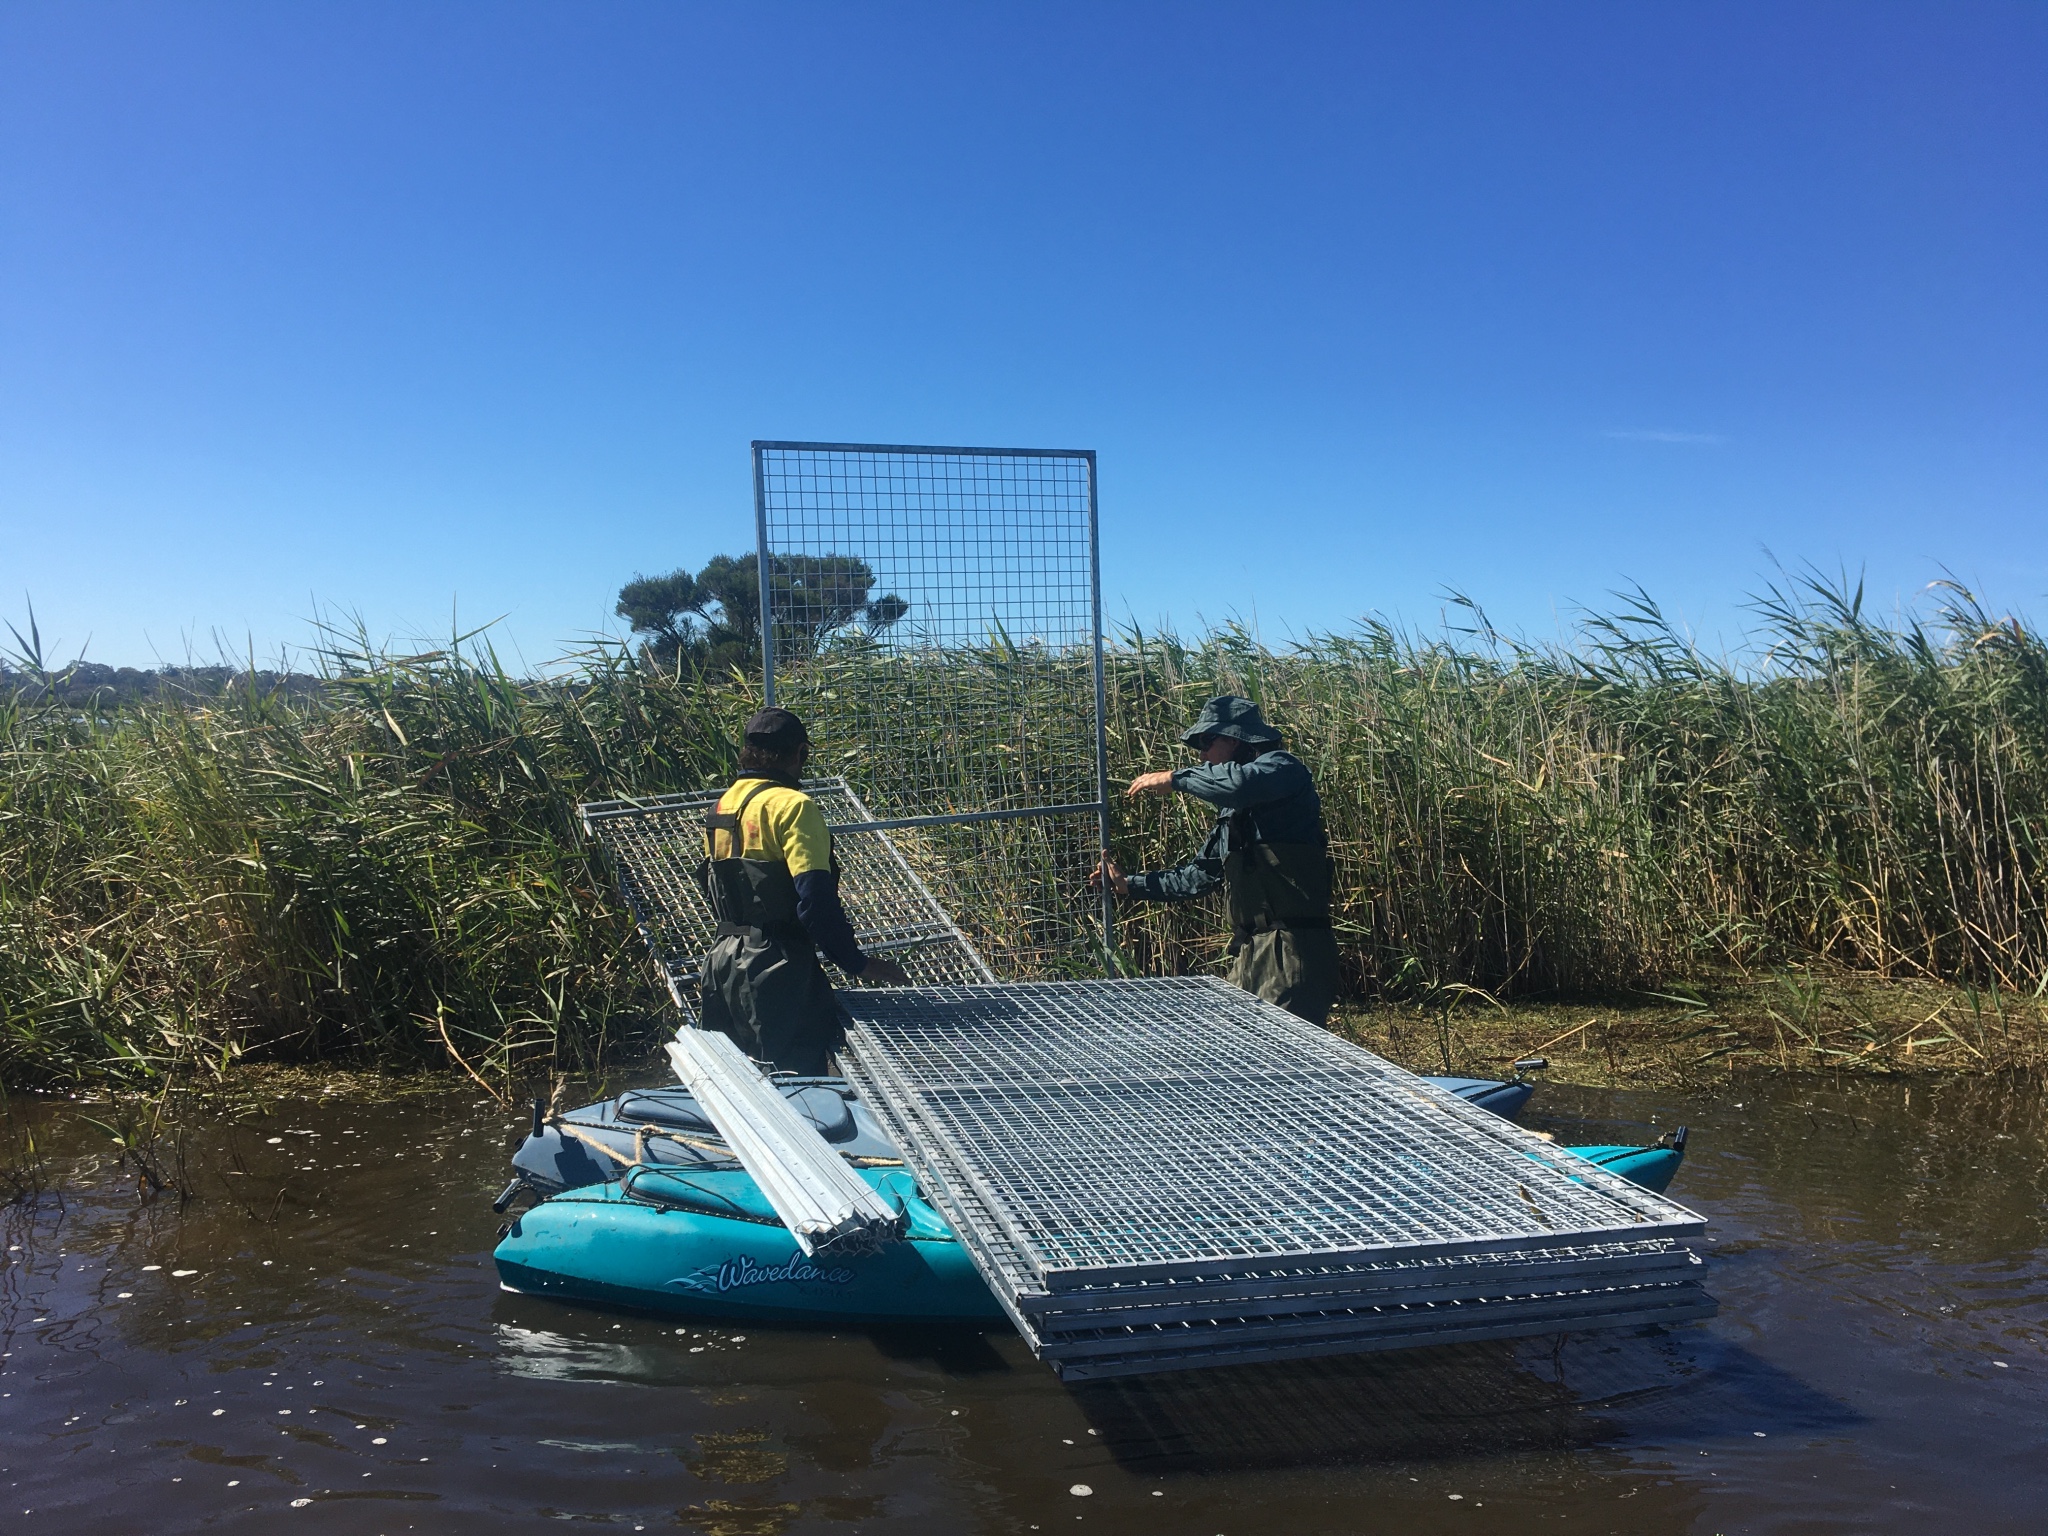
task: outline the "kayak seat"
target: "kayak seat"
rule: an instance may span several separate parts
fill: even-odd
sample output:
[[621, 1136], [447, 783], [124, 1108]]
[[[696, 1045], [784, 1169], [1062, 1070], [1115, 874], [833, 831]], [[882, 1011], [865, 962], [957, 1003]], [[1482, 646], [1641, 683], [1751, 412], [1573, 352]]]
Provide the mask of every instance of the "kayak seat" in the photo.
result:
[[717, 1136], [716, 1128], [686, 1090], [639, 1090], [622, 1094], [615, 1103], [614, 1116], [622, 1125], [633, 1126], [650, 1123], [669, 1129], [697, 1135]]
[[[714, 1124], [685, 1089], [633, 1091], [621, 1095], [615, 1102], [612, 1115], [622, 1127], [652, 1123], [669, 1130], [715, 1138], [719, 1136]], [[830, 1144], [852, 1140], [857, 1130], [851, 1109], [840, 1093], [819, 1085], [784, 1088], [784, 1097]]]
[[785, 1092], [785, 1099], [816, 1128], [823, 1139], [831, 1144], [851, 1140], [855, 1134], [856, 1128], [852, 1112], [846, 1100], [838, 1093], [828, 1088], [809, 1086]]

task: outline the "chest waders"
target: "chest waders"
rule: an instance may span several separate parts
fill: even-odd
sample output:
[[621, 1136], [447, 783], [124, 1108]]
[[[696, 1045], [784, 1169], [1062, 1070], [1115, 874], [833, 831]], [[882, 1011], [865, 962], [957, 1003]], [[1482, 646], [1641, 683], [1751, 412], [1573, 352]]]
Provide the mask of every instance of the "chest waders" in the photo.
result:
[[[705, 817], [706, 858], [697, 868], [697, 879], [718, 922], [714, 944], [701, 963], [702, 1026], [727, 1034], [750, 1056], [780, 1070], [809, 1075], [827, 1074], [829, 1053], [840, 1043], [841, 1033], [833, 991], [812, 942], [799, 921], [795, 883], [785, 860], [744, 859], [741, 817], [749, 804], [776, 781], [761, 779], [729, 814], [712, 805]], [[732, 856], [719, 858], [719, 835], [727, 838]]]
[[1330, 923], [1332, 867], [1325, 843], [1271, 843], [1258, 840], [1251, 814], [1242, 811], [1231, 814], [1231, 851], [1223, 864], [1231, 926], [1232, 983], [1317, 1025], [1325, 1024], [1336, 997], [1339, 977], [1337, 951]]

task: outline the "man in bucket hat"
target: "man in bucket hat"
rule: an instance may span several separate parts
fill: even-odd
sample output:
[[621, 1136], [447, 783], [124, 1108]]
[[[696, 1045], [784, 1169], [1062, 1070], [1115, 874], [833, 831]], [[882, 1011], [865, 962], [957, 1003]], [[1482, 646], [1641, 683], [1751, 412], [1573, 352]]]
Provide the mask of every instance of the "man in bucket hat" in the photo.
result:
[[819, 807], [799, 786], [810, 745], [801, 719], [787, 709], [761, 709], [747, 721], [740, 758], [741, 774], [705, 816], [705, 857], [697, 877], [719, 922], [715, 943], [702, 962], [701, 1004], [704, 1027], [727, 1033], [751, 1056], [779, 1070], [823, 1076], [841, 1033], [832, 987], [817, 957], [820, 950], [847, 974], [888, 985], [907, 985], [908, 977], [893, 961], [862, 953], [838, 896], [838, 868], [829, 830]]
[[1128, 787], [1128, 795], [1187, 793], [1218, 808], [1216, 826], [1195, 859], [1174, 869], [1126, 875], [1105, 858], [1092, 883], [1106, 880], [1118, 896], [1144, 900], [1192, 900], [1224, 885], [1232, 927], [1233, 983], [1318, 1025], [1325, 1023], [1338, 989], [1337, 952], [1330, 924], [1331, 868], [1319, 799], [1307, 766], [1281, 748], [1281, 734], [1265, 722], [1253, 700], [1223, 695], [1208, 701], [1182, 741], [1202, 756], [1201, 765], [1139, 775]]

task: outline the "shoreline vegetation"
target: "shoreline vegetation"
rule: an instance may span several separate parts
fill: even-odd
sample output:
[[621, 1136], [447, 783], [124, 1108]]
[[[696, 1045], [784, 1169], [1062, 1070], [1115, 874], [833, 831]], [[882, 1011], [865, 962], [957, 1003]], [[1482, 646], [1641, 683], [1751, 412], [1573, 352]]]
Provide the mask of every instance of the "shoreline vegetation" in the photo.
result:
[[[1424, 637], [1372, 623], [1276, 649], [1231, 626], [1189, 640], [1127, 631], [1109, 649], [1111, 779], [1183, 761], [1177, 733], [1210, 693], [1252, 694], [1316, 774], [1333, 836], [1347, 995], [1338, 1027], [1407, 1065], [1475, 1071], [1539, 1049], [1577, 1080], [1681, 1081], [1690, 1073], [1775, 1069], [1992, 1071], [2047, 1063], [2048, 644], [1949, 586], [1932, 620], [1876, 621], [1853, 591], [1808, 579], [1758, 598], [1753, 643], [1730, 659], [1704, 657], [1641, 595], [1584, 622], [1570, 645], [1530, 646], [1495, 634], [1468, 604], [1469, 626]], [[315, 677], [199, 669], [169, 685], [91, 688], [26, 647], [0, 679], [0, 1081], [16, 1088], [145, 1087], [250, 1062], [400, 1069], [453, 1065], [509, 1100], [520, 1083], [643, 1060], [667, 1024], [640, 942], [574, 824], [579, 800], [697, 788], [731, 772], [731, 740], [757, 701], [743, 674], [665, 668], [621, 646], [587, 648], [535, 677], [513, 677], [481, 636], [405, 656], [332, 635]], [[1213, 970], [1226, 939], [1219, 905], [1127, 908], [1118, 941], [1140, 971]], [[1184, 858], [1206, 818], [1180, 800], [1119, 807], [1115, 854], [1129, 868]], [[1003, 891], [984, 881], [960, 914], [971, 931], [1001, 928]], [[1068, 669], [1072, 659], [1008, 648], [1000, 665]], [[876, 646], [834, 664], [899, 666]], [[1082, 869], [1051, 873], [1085, 905]], [[891, 742], [830, 744], [884, 760]]]
[[1517, 1060], [1540, 1055], [1548, 1064], [1540, 1080], [1588, 1087], [1701, 1089], [1754, 1072], [1875, 1075], [2040, 1073], [2048, 1069], [2048, 1004], [2040, 998], [1910, 979], [1883, 980], [1830, 967], [1803, 967], [1750, 976], [1730, 975], [1688, 985], [1685, 994], [1514, 1002], [1497, 1007], [1472, 1003], [1448, 1011], [1406, 1004], [1343, 1008], [1331, 1026], [1363, 1046], [1420, 1074], [1511, 1077]]

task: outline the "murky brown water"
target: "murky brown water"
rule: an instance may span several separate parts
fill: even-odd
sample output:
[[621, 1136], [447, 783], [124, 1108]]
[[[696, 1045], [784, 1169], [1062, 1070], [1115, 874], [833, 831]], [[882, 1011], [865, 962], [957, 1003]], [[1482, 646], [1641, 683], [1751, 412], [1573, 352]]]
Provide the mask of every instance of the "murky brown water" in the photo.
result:
[[[1694, 1126], [1693, 1152], [1672, 1193], [1709, 1214], [1719, 1319], [1653, 1336], [1475, 1346], [1064, 1388], [1003, 1331], [700, 1329], [502, 1295], [489, 1260], [511, 1120], [464, 1097], [383, 1107], [279, 1101], [267, 1120], [200, 1136], [189, 1167], [203, 1199], [139, 1203], [129, 1182], [103, 1174], [5, 1211], [0, 1293], [0, 1516], [10, 1531], [537, 1531], [562, 1521], [714, 1533], [917, 1531], [1098, 1533], [1952, 1531], [2048, 1530], [2048, 1118], [2040, 1082], [1828, 1083], [1751, 1083], [1699, 1100], [1545, 1087], [1525, 1120], [1574, 1142], [1648, 1139], [1682, 1118]], [[61, 1163], [99, 1135], [61, 1109], [45, 1111]]]

